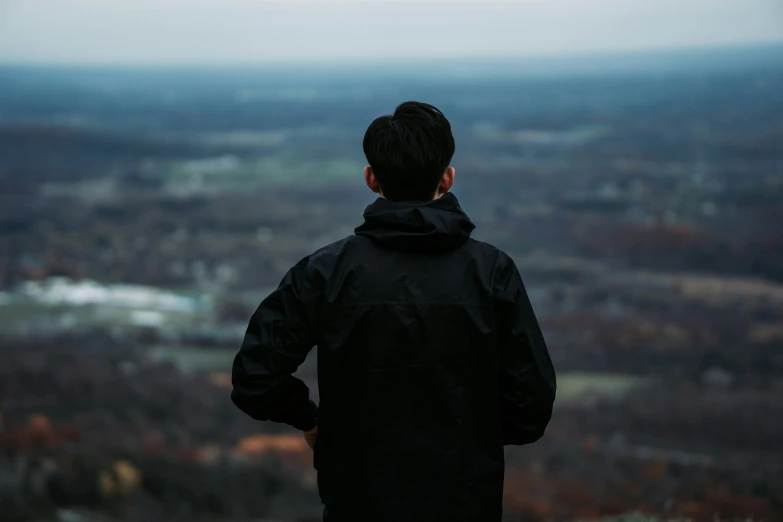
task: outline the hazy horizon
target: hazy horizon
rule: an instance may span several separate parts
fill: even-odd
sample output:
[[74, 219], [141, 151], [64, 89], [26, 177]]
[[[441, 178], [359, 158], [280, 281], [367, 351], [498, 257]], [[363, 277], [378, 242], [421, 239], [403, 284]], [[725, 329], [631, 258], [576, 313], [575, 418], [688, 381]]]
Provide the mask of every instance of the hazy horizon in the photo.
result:
[[90, 0], [64, 0], [55, 4], [41, 1], [6, 0], [0, 4], [0, 63], [101, 65], [215, 65], [219, 64], [260, 65], [409, 61], [503, 59], [560, 57], [691, 49], [728, 48], [783, 43], [783, 3], [775, 0], [693, 0], [686, 3], [670, 0], [643, 3], [619, 0], [539, 0], [451, 2], [431, 0], [419, 3], [408, 2], [316, 0], [303, 1], [199, 0], [139, 0], [131, 5]]

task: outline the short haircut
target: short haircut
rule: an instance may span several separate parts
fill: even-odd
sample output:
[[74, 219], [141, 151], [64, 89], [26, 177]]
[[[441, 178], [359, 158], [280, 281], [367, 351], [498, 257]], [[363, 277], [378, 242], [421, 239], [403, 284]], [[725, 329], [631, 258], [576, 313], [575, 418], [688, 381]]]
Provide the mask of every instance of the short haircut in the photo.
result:
[[449, 122], [439, 109], [429, 104], [411, 101], [399, 105], [391, 115], [380, 116], [371, 123], [364, 136], [363, 149], [368, 162], [376, 177], [385, 198], [396, 201], [423, 201], [432, 199], [442, 176], [452, 159], [455, 149], [455, 143]]

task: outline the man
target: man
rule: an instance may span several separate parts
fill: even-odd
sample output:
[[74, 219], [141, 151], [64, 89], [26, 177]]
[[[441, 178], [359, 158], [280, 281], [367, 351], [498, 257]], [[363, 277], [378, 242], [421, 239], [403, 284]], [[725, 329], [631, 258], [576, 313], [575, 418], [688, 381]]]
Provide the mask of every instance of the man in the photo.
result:
[[[369, 165], [363, 172], [367, 186], [381, 197], [365, 209], [364, 222], [351, 236], [323, 248], [298, 262], [254, 313], [233, 367], [233, 403], [255, 419], [286, 423], [302, 431], [313, 448], [325, 521], [410, 522], [495, 522], [501, 520], [504, 467], [503, 446], [527, 444], [540, 439], [550, 419], [557, 386], [553, 366], [518, 270], [510, 257], [493, 246], [469, 238], [474, 225], [450, 192], [456, 172], [450, 165], [455, 146], [449, 122], [439, 110], [428, 104], [406, 101], [391, 114], [377, 118], [366, 131], [363, 146]], [[314, 345], [318, 345], [319, 408], [310, 400], [307, 386], [292, 375]]]

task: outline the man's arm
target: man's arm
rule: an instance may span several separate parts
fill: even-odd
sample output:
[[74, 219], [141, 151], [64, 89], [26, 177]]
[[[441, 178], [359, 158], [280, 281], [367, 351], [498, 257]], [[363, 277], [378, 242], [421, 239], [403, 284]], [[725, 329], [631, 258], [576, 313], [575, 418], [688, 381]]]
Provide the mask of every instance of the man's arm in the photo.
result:
[[240, 409], [255, 419], [284, 423], [304, 431], [312, 429], [317, 423], [317, 406], [309, 398], [309, 390], [303, 382], [292, 375], [303, 362], [315, 343], [315, 335], [304, 297], [309, 290], [306, 274], [307, 257], [287, 273], [277, 289], [264, 300], [252, 316], [239, 352], [234, 360], [232, 380], [233, 384], [231, 399]]
[[510, 257], [501, 252], [496, 265], [493, 280], [499, 331], [499, 388], [503, 426], [504, 445], [519, 445], [531, 443], [541, 438], [551, 417], [556, 393], [556, 377], [545, 342], [516, 265]]

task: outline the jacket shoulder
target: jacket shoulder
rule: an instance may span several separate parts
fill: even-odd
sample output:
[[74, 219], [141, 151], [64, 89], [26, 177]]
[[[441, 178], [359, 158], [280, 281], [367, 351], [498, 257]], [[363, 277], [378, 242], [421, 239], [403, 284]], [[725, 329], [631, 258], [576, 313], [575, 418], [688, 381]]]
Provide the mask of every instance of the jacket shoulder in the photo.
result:
[[347, 248], [351, 248], [360, 238], [354, 235], [351, 235], [322, 247], [316, 250], [307, 257], [311, 260], [316, 260], [336, 257], [344, 253]]
[[469, 238], [465, 245], [475, 255], [479, 255], [496, 260], [504, 259], [509, 257], [503, 250], [491, 244], [471, 238]]
[[344, 256], [349, 252], [353, 251], [357, 243], [361, 242], [361, 238], [351, 235], [322, 247], [316, 250], [312, 253], [301, 260], [299, 264], [306, 266], [310, 270], [314, 270], [322, 273], [330, 270], [338, 261], [338, 259]]
[[519, 278], [519, 271], [514, 259], [503, 250], [491, 244], [476, 240], [470, 239], [470, 243], [469, 248], [474, 249], [472, 256], [483, 259], [488, 267], [490, 284], [494, 292], [501, 288], [508, 286], [515, 278]]

